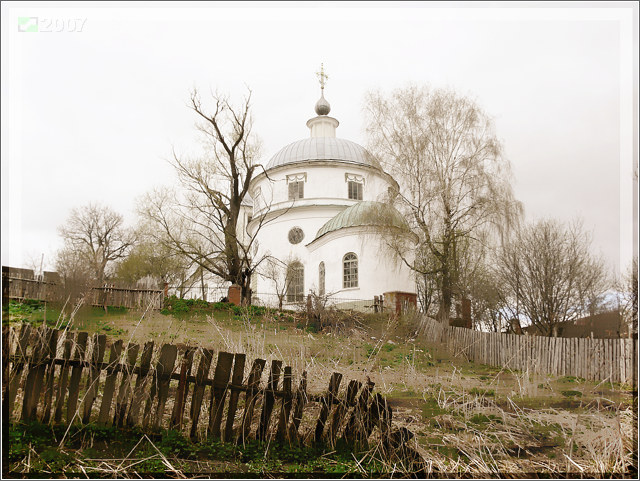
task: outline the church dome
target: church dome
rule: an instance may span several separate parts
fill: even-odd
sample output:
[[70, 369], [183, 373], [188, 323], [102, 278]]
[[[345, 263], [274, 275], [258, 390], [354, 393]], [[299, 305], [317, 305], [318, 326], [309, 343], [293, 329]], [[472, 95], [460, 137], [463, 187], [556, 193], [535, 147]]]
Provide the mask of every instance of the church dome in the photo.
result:
[[391, 226], [406, 230], [410, 229], [407, 222], [395, 208], [385, 203], [370, 201], [362, 201], [346, 209], [338, 214], [323, 225], [318, 231], [314, 240], [315, 240], [328, 233], [344, 228], [362, 226]]
[[361, 146], [348, 140], [334, 137], [312, 137], [291, 143], [283, 148], [273, 156], [266, 166], [266, 170], [285, 165], [308, 161], [321, 160], [330, 160], [364, 165], [374, 167], [379, 169], [380, 165], [370, 153]]
[[315, 106], [315, 110], [318, 115], [328, 115], [330, 112], [330, 106], [329, 102], [325, 99], [323, 95], [322, 95], [320, 99], [317, 102]]

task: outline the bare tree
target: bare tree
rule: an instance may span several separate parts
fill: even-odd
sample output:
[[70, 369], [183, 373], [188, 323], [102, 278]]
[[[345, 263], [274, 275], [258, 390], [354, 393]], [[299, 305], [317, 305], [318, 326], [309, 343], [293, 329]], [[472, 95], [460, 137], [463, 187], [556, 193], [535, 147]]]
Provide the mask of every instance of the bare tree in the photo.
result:
[[397, 244], [396, 251], [419, 276], [435, 276], [438, 282], [439, 318], [445, 320], [449, 318], [459, 272], [456, 262], [463, 240], [477, 241], [479, 231], [504, 230], [517, 223], [522, 210], [520, 203], [515, 200], [510, 183], [510, 164], [502, 155], [501, 145], [493, 131], [492, 122], [472, 100], [457, 95], [451, 91], [412, 87], [394, 90], [388, 98], [377, 92], [368, 94], [365, 109], [368, 115], [367, 129], [370, 149], [379, 159], [384, 169], [393, 175], [400, 184], [400, 192], [391, 192], [391, 198], [410, 224], [410, 228], [418, 237], [418, 252], [424, 249], [418, 260], [428, 252], [434, 262], [411, 262], [404, 253], [409, 249], [407, 245]]
[[140, 214], [157, 227], [157, 239], [198, 266], [224, 280], [241, 286], [243, 301], [249, 297], [251, 276], [261, 260], [255, 258], [257, 250], [255, 234], [260, 228], [265, 216], [257, 222], [252, 237], [244, 231], [245, 221], [242, 217], [247, 214], [250, 207], [249, 184], [262, 167], [257, 162], [260, 151], [260, 143], [252, 133], [252, 119], [250, 113], [250, 91], [240, 106], [232, 106], [227, 97], [214, 94], [212, 110], [205, 109], [198, 93], [195, 89], [191, 95], [189, 107], [195, 112], [199, 120], [197, 127], [203, 135], [207, 154], [203, 158], [191, 159], [181, 157], [174, 153], [172, 163], [177, 173], [182, 191], [156, 190], [146, 195], [139, 209]]
[[549, 336], [554, 335], [554, 330], [560, 323], [576, 319], [590, 310], [592, 305], [608, 288], [608, 279], [603, 261], [595, 257], [589, 252], [591, 241], [590, 236], [584, 232], [580, 223], [574, 222], [567, 226], [553, 220], [542, 220], [521, 230], [513, 238], [505, 243], [497, 259], [496, 273], [502, 285], [508, 293], [508, 301], [512, 307], [512, 312], [516, 311], [512, 304], [518, 303], [517, 311], [525, 318], [519, 321], [527, 320], [541, 332]]
[[133, 285], [145, 278], [151, 278], [158, 287], [162, 287], [165, 283], [171, 285], [180, 285], [182, 280], [187, 279], [191, 261], [168, 247], [166, 243], [158, 242], [145, 230], [139, 230], [138, 236], [141, 240], [133, 247], [127, 256], [118, 263], [116, 270], [116, 276], [118, 280], [129, 285]]
[[87, 295], [96, 282], [95, 276], [95, 272], [88, 263], [82, 252], [76, 250], [71, 246], [68, 245], [57, 251], [55, 261], [55, 267], [62, 283], [60, 290], [61, 298], [69, 300], [68, 304], [73, 307], [78, 300]]
[[69, 257], [67, 253], [72, 252], [74, 257], [74, 262], [84, 262], [91, 270], [97, 284], [102, 286], [109, 273], [110, 268], [114, 262], [126, 256], [128, 251], [135, 241], [135, 234], [130, 230], [124, 227], [123, 217], [108, 207], [93, 203], [73, 210], [66, 223], [58, 229], [65, 242], [63, 257]]
[[283, 261], [271, 256], [266, 258], [260, 272], [262, 276], [272, 281], [278, 300], [278, 309], [282, 310], [285, 297], [289, 291], [290, 284], [295, 277], [295, 269], [293, 269], [300, 261], [294, 258], [289, 258]]
[[619, 303], [622, 317], [629, 327], [628, 331], [631, 337], [636, 337], [638, 334], [638, 259], [636, 255], [632, 260], [626, 272], [618, 283], [617, 288], [620, 302]]
[[483, 331], [502, 332], [509, 327], [510, 311], [505, 302], [501, 284], [493, 272], [485, 265], [476, 271], [469, 285], [469, 297], [471, 302], [472, 316], [476, 328]]

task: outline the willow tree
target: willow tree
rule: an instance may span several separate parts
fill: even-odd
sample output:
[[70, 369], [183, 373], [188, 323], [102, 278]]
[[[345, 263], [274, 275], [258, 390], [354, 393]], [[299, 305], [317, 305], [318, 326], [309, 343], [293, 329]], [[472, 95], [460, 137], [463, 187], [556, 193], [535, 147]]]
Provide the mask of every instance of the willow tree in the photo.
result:
[[196, 268], [200, 268], [224, 280], [242, 286], [243, 300], [248, 298], [251, 276], [259, 262], [255, 257], [254, 237], [248, 236], [244, 229], [243, 208], [248, 212], [251, 202], [249, 195], [249, 185], [260, 166], [257, 161], [260, 151], [260, 143], [252, 132], [252, 119], [250, 111], [251, 91], [240, 105], [232, 105], [227, 97], [214, 94], [211, 108], [207, 108], [203, 103], [198, 92], [194, 90], [191, 95], [189, 106], [198, 118], [197, 128], [203, 136], [205, 151], [201, 158], [186, 158], [175, 153], [171, 162], [178, 176], [179, 189], [156, 189], [144, 197], [139, 208], [139, 213], [157, 228], [156, 240], [168, 246], [180, 255], [189, 259]]
[[501, 146], [490, 119], [473, 100], [458, 95], [452, 91], [412, 86], [396, 90], [387, 95], [377, 92], [368, 93], [365, 105], [369, 149], [378, 159], [385, 170], [395, 177], [399, 184], [399, 189], [390, 193], [390, 199], [405, 216], [412, 230], [418, 237], [417, 251], [422, 254], [416, 257], [420, 262], [411, 261], [406, 251], [409, 247], [400, 241], [393, 244], [396, 252], [416, 273], [418, 278], [435, 278], [438, 288], [438, 318], [445, 320], [449, 318], [453, 299], [459, 292], [461, 250], [471, 242], [479, 242], [490, 231], [500, 231], [514, 224], [521, 214], [521, 205], [514, 197], [510, 181], [510, 163], [504, 158]]

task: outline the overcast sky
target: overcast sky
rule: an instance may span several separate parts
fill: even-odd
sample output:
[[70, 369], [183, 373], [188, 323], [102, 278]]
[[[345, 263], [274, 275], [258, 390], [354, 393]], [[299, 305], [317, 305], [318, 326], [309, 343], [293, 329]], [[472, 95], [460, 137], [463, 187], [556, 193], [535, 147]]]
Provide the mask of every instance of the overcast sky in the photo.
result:
[[[167, 160], [172, 150], [195, 153], [199, 148], [194, 115], [186, 106], [191, 88], [220, 90], [239, 100], [248, 85], [253, 91], [254, 130], [263, 140], [265, 162], [284, 145], [309, 136], [305, 123], [311, 116], [320, 90], [315, 73], [322, 61], [330, 78], [324, 93], [340, 123], [338, 136], [366, 145], [362, 107], [365, 93], [372, 88], [386, 91], [412, 83], [451, 88], [474, 98], [495, 121], [496, 131], [513, 166], [515, 194], [524, 204], [528, 220], [551, 217], [567, 220], [582, 217], [586, 229], [594, 233], [593, 253], [603, 253], [611, 268], [626, 268], [637, 245], [637, 211], [633, 213], [633, 161], [637, 162], [637, 3], [519, 3], [467, 4], [375, 3], [185, 4], [108, 4], [5, 2], [2, 6], [2, 264], [21, 267], [44, 255], [45, 269], [53, 269], [55, 251], [62, 246], [57, 230], [73, 208], [99, 201], [122, 213], [130, 225], [135, 224], [135, 200], [155, 186], [171, 185], [176, 181]], [[35, 19], [19, 25], [19, 17], [37, 17], [38, 32], [23, 32]]]

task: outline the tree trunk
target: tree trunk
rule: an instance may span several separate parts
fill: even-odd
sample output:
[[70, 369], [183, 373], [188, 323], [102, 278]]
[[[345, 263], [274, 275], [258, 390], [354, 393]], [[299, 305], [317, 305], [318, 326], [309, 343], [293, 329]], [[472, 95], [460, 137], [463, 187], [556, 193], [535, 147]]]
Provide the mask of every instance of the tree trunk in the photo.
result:
[[450, 312], [452, 304], [452, 298], [451, 277], [450, 272], [448, 266], [444, 265], [442, 271], [441, 301], [440, 311], [439, 315], [442, 322], [448, 322], [450, 317]]

